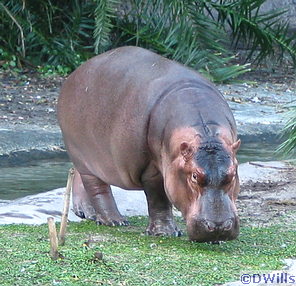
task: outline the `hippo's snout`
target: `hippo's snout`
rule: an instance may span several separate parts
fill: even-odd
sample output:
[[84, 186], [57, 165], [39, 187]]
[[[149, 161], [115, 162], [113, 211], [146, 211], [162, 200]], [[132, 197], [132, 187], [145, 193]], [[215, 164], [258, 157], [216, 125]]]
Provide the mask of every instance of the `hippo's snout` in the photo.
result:
[[216, 222], [203, 219], [201, 220], [197, 220], [195, 223], [188, 225], [188, 233], [190, 240], [198, 242], [212, 242], [232, 240], [238, 236], [239, 232], [239, 227], [238, 218], [237, 217], [233, 218], [230, 218], [222, 222]]
[[193, 204], [190, 214], [187, 218], [187, 227], [189, 238], [194, 241], [201, 242], [220, 241], [233, 240], [239, 235], [239, 221], [234, 204], [230, 197], [224, 190], [214, 189], [207, 189], [198, 199], [196, 204]]

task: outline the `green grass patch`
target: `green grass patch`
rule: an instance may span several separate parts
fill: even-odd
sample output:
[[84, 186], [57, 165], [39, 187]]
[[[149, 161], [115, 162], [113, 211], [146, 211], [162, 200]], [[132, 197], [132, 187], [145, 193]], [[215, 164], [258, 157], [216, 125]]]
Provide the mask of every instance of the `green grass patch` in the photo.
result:
[[[126, 227], [114, 227], [97, 226], [92, 222], [70, 223], [67, 232], [66, 244], [58, 250], [64, 256], [56, 261], [52, 261], [49, 256], [49, 242], [47, 225], [36, 226], [16, 225], [0, 226], [0, 247], [1, 251], [0, 270], [0, 276], [1, 286], [21, 285], [23, 286], [40, 285], [44, 286], [49, 285], [153, 285], [215, 285], [238, 279], [241, 270], [266, 270], [281, 269], [283, 265], [282, 259], [296, 257], [296, 243], [295, 228], [286, 228], [281, 225], [263, 228], [242, 227], [240, 237], [236, 240], [217, 245], [190, 242], [186, 236], [179, 238], [157, 237], [149, 237], [142, 234], [148, 219], [141, 217], [134, 217], [130, 219], [132, 226]], [[95, 253], [103, 253], [103, 260], [95, 259]]]

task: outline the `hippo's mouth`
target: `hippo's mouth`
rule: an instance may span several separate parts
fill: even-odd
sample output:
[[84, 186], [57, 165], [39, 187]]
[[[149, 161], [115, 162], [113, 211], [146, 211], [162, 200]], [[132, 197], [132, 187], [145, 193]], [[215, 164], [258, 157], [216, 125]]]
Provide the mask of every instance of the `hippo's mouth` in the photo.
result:
[[230, 228], [226, 228], [222, 229], [217, 228], [209, 231], [209, 230], [202, 221], [197, 222], [194, 227], [193, 227], [189, 225], [187, 226], [189, 239], [192, 241], [197, 242], [210, 242], [216, 244], [220, 242], [221, 241], [227, 241], [236, 239], [239, 234], [239, 221], [237, 217], [232, 219], [232, 227]]
[[211, 235], [207, 234], [208, 235], [198, 235], [195, 237], [193, 236], [192, 238], [189, 234], [189, 238], [191, 241], [203, 243], [201, 242], [210, 242], [214, 244], [218, 244], [222, 241], [227, 241], [236, 239], [238, 235], [238, 233], [221, 233], [223, 234], [216, 232], [217, 233], [213, 232], [215, 233], [211, 233]]

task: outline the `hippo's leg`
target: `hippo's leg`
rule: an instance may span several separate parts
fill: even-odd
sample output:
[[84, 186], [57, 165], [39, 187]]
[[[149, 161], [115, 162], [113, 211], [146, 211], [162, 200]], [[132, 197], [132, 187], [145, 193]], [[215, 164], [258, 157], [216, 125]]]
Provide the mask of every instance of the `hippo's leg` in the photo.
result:
[[73, 183], [72, 190], [72, 194], [73, 210], [76, 215], [82, 218], [84, 218], [92, 220], [96, 220], [96, 215], [95, 210], [91, 203], [90, 199], [86, 191], [82, 182], [81, 177], [78, 171], [75, 168]]
[[146, 234], [148, 235], [163, 236], [161, 235], [180, 236], [182, 234], [180, 230], [177, 226], [174, 220], [172, 212], [172, 205], [168, 199], [165, 193], [162, 176], [160, 173], [152, 176], [147, 176], [152, 172], [147, 172], [142, 178], [143, 185], [147, 200], [148, 206], [149, 220], [149, 224], [146, 230]]
[[[79, 189], [79, 193], [73, 192], [73, 200], [76, 204], [76, 208], [74, 205], [74, 210], [77, 209], [78, 214], [83, 214], [82, 216], [96, 220], [97, 224], [110, 225], [108, 226], [124, 225], [128, 225], [128, 221], [120, 214], [116, 205], [110, 186], [98, 178], [92, 175], [80, 175], [83, 185]], [[75, 193], [77, 196], [76, 200], [74, 197]]]

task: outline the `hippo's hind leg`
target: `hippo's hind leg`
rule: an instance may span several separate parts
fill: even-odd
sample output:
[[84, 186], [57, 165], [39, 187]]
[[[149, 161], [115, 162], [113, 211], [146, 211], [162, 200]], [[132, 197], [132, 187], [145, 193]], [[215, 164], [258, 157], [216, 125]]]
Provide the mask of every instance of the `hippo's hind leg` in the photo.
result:
[[[120, 214], [116, 205], [110, 186], [98, 178], [92, 175], [74, 174], [80, 176], [82, 184], [76, 193], [74, 188], [73, 191], [73, 197], [74, 209], [75, 213], [81, 217], [83, 217], [96, 220], [97, 224], [110, 225], [108, 226], [124, 225], [128, 225], [128, 221]], [[74, 185], [77, 184], [75, 178], [74, 176]]]
[[151, 235], [160, 236], [164, 235], [177, 236], [181, 236], [182, 233], [175, 223], [172, 212], [172, 205], [168, 199], [165, 192], [164, 188], [163, 179], [162, 175], [153, 168], [149, 168], [142, 177], [142, 181], [147, 200], [148, 205], [149, 219], [149, 224], [146, 230], [146, 234]]
[[91, 203], [90, 199], [86, 191], [82, 182], [81, 177], [78, 171], [75, 169], [73, 182], [72, 191], [73, 210], [76, 215], [82, 218], [84, 218], [92, 220], [96, 220], [96, 215], [95, 210]]

